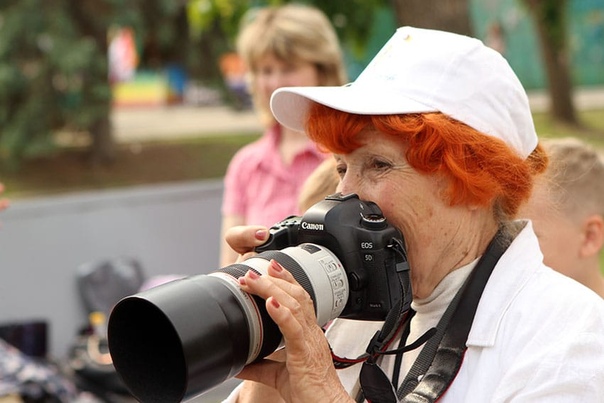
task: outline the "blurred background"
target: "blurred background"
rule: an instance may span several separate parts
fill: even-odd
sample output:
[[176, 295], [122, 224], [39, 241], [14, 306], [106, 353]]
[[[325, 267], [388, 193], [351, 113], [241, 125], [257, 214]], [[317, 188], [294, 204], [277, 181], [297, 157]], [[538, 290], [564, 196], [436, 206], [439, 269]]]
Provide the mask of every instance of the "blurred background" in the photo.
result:
[[[169, 273], [188, 275], [206, 273], [218, 268], [222, 176], [233, 153], [262, 134], [262, 126], [254, 113], [245, 87], [235, 87], [232, 82], [245, 82], [245, 74], [233, 49], [240, 19], [249, 8], [288, 1], [215, 0], [1, 0], [0, 5], [0, 179], [12, 206], [0, 214], [0, 325], [39, 321], [47, 324], [46, 353], [58, 361], [66, 359], [80, 328], [88, 324], [88, 307], [80, 289], [82, 274], [104, 265], [116, 267], [134, 261], [144, 278]], [[596, 0], [311, 0], [331, 18], [343, 45], [349, 76], [354, 79], [399, 25], [442, 29], [478, 37], [505, 56], [527, 90], [539, 135], [545, 137], [577, 136], [604, 150], [604, 1]], [[199, 399], [217, 402], [226, 389]]]

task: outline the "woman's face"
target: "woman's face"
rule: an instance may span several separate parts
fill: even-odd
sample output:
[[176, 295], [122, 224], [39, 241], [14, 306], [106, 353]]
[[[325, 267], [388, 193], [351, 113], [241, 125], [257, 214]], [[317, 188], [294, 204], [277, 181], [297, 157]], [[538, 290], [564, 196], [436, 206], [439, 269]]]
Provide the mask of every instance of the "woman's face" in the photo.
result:
[[[369, 128], [362, 136], [364, 145], [351, 153], [336, 156], [338, 172], [341, 180], [338, 190], [344, 193], [357, 193], [361, 199], [376, 202], [381, 209], [389, 223], [401, 230], [404, 235], [412, 271], [414, 294], [425, 297], [432, 289], [448, 272], [457, 267], [463, 257], [463, 246], [455, 240], [463, 234], [461, 222], [467, 215], [467, 209], [449, 206], [444, 199], [443, 193], [447, 185], [447, 180], [437, 175], [427, 175], [420, 173], [410, 166], [405, 157], [406, 146], [389, 136]], [[421, 283], [427, 284], [422, 291]]]
[[265, 107], [269, 108], [270, 97], [275, 90], [282, 87], [291, 86], [315, 86], [319, 85], [319, 74], [315, 64], [308, 62], [297, 62], [297, 63], [282, 61], [271, 54], [267, 54], [259, 60], [256, 67], [255, 74], [255, 90], [259, 98]]

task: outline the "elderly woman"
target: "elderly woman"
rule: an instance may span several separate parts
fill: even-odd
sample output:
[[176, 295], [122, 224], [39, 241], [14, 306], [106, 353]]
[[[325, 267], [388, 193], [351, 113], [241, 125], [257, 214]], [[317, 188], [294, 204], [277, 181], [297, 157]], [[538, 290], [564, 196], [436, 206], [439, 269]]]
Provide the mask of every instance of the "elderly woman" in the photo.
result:
[[[237, 377], [247, 380], [228, 398], [232, 401], [276, 401], [317, 402], [356, 401], [387, 402], [403, 401], [478, 402], [528, 401], [599, 401], [604, 393], [604, 304], [593, 292], [546, 267], [530, 222], [513, 220], [519, 208], [529, 197], [535, 176], [544, 171], [548, 161], [538, 143], [524, 89], [502, 56], [475, 39], [443, 32], [401, 27], [354, 83], [346, 87], [282, 88], [273, 95], [271, 106], [276, 118], [286, 127], [307, 132], [321, 147], [336, 154], [341, 193], [354, 193], [379, 205], [388, 221], [404, 233], [413, 290], [412, 315], [400, 324], [400, 331], [383, 343], [389, 346], [376, 350], [371, 337], [386, 326], [380, 322], [335, 319], [325, 334], [316, 323], [312, 300], [286, 269], [273, 260], [265, 276], [250, 270], [240, 281], [242, 289], [265, 299], [267, 310], [282, 332], [286, 347], [263, 361], [246, 366]], [[266, 227], [251, 226], [234, 228], [226, 235], [231, 246], [243, 255], [266, 240]], [[402, 347], [416, 344], [424, 347], [404, 352]]]

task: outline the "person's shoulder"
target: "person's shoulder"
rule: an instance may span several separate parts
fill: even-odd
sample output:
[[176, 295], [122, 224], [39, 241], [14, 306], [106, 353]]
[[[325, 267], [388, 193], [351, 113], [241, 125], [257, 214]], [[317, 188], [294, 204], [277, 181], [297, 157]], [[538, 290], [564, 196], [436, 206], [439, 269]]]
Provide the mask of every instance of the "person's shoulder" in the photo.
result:
[[541, 264], [534, 272], [526, 286], [519, 292], [516, 310], [531, 311], [534, 319], [543, 323], [555, 323], [560, 330], [565, 329], [570, 332], [577, 331], [578, 333], [595, 331], [601, 334], [602, 341], [604, 342], [604, 300], [592, 290], [581, 284], [575, 280]]
[[[532, 323], [542, 323], [541, 329], [551, 331], [563, 321], [567, 325], [571, 325], [578, 329], [600, 329], [604, 339], [604, 300], [591, 290], [574, 280], [557, 272], [543, 264], [543, 257], [539, 249], [538, 241], [529, 223], [522, 230], [501, 258], [497, 266], [491, 275], [479, 307], [479, 312], [495, 313], [502, 318], [513, 318], [513, 326], [533, 326]], [[589, 316], [599, 316], [592, 321]], [[483, 331], [489, 332], [488, 328]]]
[[597, 310], [599, 310], [604, 314], [604, 300], [594, 291], [574, 279], [562, 274], [547, 266], [543, 265], [538, 269], [540, 287], [545, 290], [551, 288], [555, 290], [558, 297], [575, 304], [586, 307], [592, 307]]

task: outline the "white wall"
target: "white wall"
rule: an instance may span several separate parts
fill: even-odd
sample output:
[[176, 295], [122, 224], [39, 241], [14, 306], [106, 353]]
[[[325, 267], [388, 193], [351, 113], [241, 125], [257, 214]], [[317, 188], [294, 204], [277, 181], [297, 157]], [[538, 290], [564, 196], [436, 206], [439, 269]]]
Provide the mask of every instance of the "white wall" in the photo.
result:
[[0, 214], [0, 323], [44, 318], [50, 323], [49, 348], [51, 355], [59, 359], [63, 358], [77, 331], [87, 320], [76, 286], [76, 270], [84, 263], [125, 256], [137, 259], [142, 265], [147, 275], [178, 273], [189, 275], [211, 272], [218, 268], [220, 205], [222, 197], [222, 180], [206, 182], [191, 182], [162, 186], [149, 186], [107, 191], [81, 193], [36, 199], [14, 200], [10, 208]]

